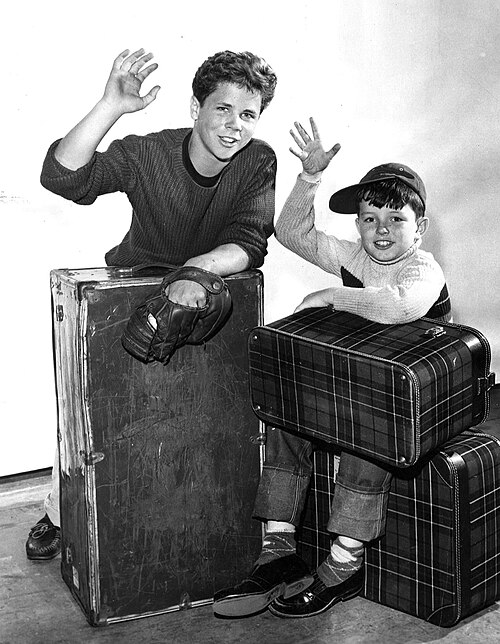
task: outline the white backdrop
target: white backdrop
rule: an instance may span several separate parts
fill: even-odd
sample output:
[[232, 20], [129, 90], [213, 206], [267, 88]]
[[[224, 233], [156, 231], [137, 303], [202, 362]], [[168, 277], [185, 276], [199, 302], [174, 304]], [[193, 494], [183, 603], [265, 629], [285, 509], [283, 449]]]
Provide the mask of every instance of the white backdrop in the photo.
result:
[[[326, 146], [340, 141], [342, 149], [326, 173], [317, 198], [318, 226], [355, 239], [353, 218], [331, 215], [326, 206], [331, 191], [359, 179], [370, 167], [386, 161], [401, 161], [415, 168], [427, 183], [431, 226], [422, 247], [433, 252], [448, 276], [456, 321], [475, 326], [489, 338], [493, 351], [493, 367], [500, 373], [500, 339], [497, 285], [499, 280], [500, 126], [500, 4], [495, 0], [391, 0], [262, 1], [216, 4], [192, 0], [188, 3], [151, 0], [147, 3], [89, 1], [79, 4], [59, 1], [12, 3], [2, 10], [3, 77], [1, 102], [0, 207], [2, 230], [2, 280], [0, 421], [2, 428], [0, 476], [52, 466], [56, 427], [51, 340], [49, 272], [52, 268], [101, 266], [105, 252], [122, 238], [130, 222], [130, 207], [123, 194], [103, 197], [91, 207], [76, 206], [43, 190], [38, 178], [48, 144], [65, 134], [100, 98], [113, 58], [124, 48], [151, 50], [160, 66], [149, 82], [163, 86], [156, 101], [144, 112], [124, 117], [106, 137], [101, 149], [122, 135], [190, 125], [189, 104], [192, 77], [203, 59], [221, 49], [251, 50], [267, 59], [279, 76], [276, 98], [262, 117], [256, 135], [272, 144], [278, 156], [277, 209], [278, 213], [301, 167], [288, 151], [292, 121], [315, 116]], [[325, 287], [331, 278], [284, 250], [272, 238], [265, 267], [265, 321], [288, 315], [306, 293]]]

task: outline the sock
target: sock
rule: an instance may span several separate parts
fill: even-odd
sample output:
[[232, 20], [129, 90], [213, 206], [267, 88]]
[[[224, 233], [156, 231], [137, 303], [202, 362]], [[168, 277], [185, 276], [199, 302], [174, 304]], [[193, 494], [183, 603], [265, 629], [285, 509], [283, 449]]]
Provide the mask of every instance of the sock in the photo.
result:
[[359, 545], [347, 545], [341, 542], [338, 536], [332, 545], [330, 553], [325, 561], [319, 566], [317, 571], [319, 577], [326, 586], [334, 586], [343, 582], [359, 570], [363, 562], [364, 547], [363, 544]]
[[296, 553], [296, 547], [294, 532], [270, 532], [265, 535], [261, 552], [256, 562], [256, 565], [264, 565], [280, 557], [287, 556]]

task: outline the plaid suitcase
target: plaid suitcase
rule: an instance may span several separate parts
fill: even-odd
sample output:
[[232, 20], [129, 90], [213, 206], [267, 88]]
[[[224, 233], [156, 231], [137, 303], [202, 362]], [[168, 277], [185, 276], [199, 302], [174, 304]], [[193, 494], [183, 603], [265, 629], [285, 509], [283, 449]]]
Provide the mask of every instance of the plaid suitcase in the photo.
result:
[[325, 441], [399, 467], [409, 467], [422, 456], [465, 429], [483, 422], [488, 413], [488, 391], [495, 379], [490, 372], [490, 350], [488, 342], [479, 331], [462, 325], [440, 323], [424, 318], [405, 325], [383, 325], [343, 312], [315, 308], [305, 310], [254, 330], [249, 337], [249, 361], [252, 405], [256, 414], [265, 423]]
[[[368, 599], [411, 614], [440, 626], [449, 627], [466, 617], [494, 603], [500, 596], [500, 545], [498, 533], [500, 522], [500, 439], [483, 433], [467, 431], [449, 441], [430, 457], [425, 458], [412, 468], [396, 470], [390, 493], [385, 536], [367, 548], [365, 563], [366, 578], [364, 596]], [[331, 538], [326, 531], [337, 460], [333, 452], [317, 451], [314, 456], [315, 470], [298, 538], [298, 552], [312, 567], [316, 567], [328, 555]]]
[[62, 576], [92, 625], [99, 625], [211, 603], [215, 590], [237, 583], [242, 571], [251, 567], [261, 548], [261, 527], [251, 517], [261, 464], [261, 447], [252, 440], [262, 432], [262, 425], [252, 411], [249, 398], [246, 340], [251, 329], [262, 320], [262, 273], [250, 271], [225, 278], [233, 299], [232, 315], [219, 333], [203, 346], [184, 346], [175, 353], [167, 367], [155, 362], [146, 365], [131, 357], [121, 346], [121, 335], [134, 308], [156, 291], [166, 270], [139, 277], [126, 269], [100, 268], [79, 270], [56, 270], [51, 273], [61, 476]]

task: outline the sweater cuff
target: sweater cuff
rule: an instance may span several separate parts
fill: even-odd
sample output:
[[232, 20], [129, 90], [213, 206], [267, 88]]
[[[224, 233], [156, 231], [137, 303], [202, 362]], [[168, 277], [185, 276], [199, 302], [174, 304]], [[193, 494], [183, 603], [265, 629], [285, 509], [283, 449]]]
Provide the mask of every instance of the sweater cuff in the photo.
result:
[[319, 172], [314, 175], [309, 175], [302, 172], [298, 175], [298, 179], [299, 179], [307, 183], [315, 184], [319, 184], [321, 182], [322, 172]]
[[44, 164], [43, 170], [46, 175], [52, 178], [66, 177], [72, 175], [74, 176], [83, 174], [83, 175], [87, 174], [94, 161], [95, 153], [93, 154], [91, 159], [83, 166], [75, 170], [68, 168], [59, 162], [55, 156], [55, 152], [59, 144], [62, 139], [58, 139], [52, 143], [48, 150]]
[[361, 291], [361, 289], [354, 289], [343, 286], [331, 288], [332, 297], [333, 301], [331, 306], [335, 310], [343, 311], [357, 315], [363, 315], [359, 311], [359, 298], [360, 293], [353, 293], [354, 290]]

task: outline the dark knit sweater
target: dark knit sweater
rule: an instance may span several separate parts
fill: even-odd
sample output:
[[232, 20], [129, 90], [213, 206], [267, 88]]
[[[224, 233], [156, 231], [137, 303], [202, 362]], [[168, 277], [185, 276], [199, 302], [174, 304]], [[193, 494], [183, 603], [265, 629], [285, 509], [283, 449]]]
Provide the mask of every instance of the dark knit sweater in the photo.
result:
[[254, 139], [234, 157], [214, 182], [198, 175], [187, 159], [187, 138], [191, 129], [184, 128], [159, 132], [143, 136], [132, 135], [113, 142], [106, 152], [96, 152], [89, 163], [75, 171], [65, 168], [55, 158], [54, 153], [59, 141], [54, 142], [49, 149], [43, 165], [41, 183], [47, 189], [78, 204], [91, 205], [99, 195], [120, 191], [126, 193], [133, 209], [130, 229], [119, 244], [107, 252], [105, 258], [108, 265], [127, 266], [147, 263], [164, 262], [180, 265], [190, 258], [210, 251], [221, 244], [235, 243], [244, 249], [250, 258], [250, 268], [261, 266], [267, 249], [267, 239], [273, 232], [276, 161], [275, 153], [265, 142]]

